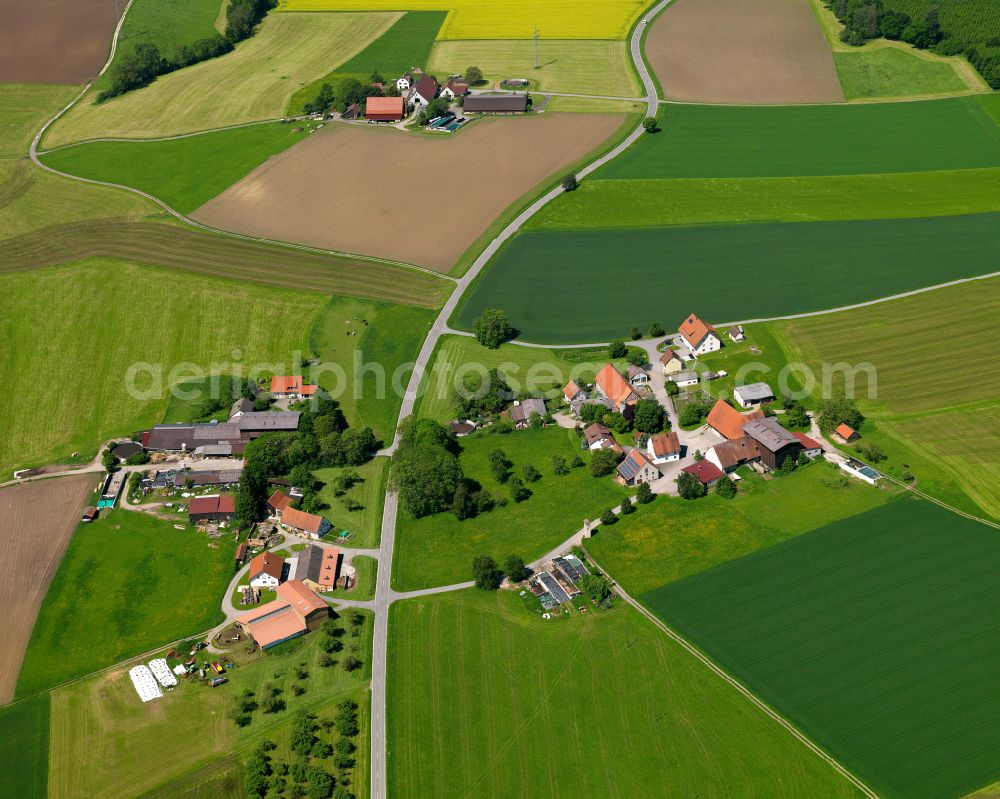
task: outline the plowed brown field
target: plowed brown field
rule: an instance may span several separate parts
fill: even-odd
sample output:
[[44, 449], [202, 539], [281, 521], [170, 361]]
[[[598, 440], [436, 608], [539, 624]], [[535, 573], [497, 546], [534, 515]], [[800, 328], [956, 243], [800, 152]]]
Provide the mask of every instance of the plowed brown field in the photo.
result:
[[[117, 18], [115, 0], [0, 0], [0, 82], [39, 83], [82, 83], [95, 76], [103, 65], [108, 55]], [[119, 4], [124, 8], [125, 0]]]
[[695, 102], [743, 104], [782, 104], [844, 102], [844, 97], [831, 52], [808, 0], [679, 0], [656, 19], [646, 39], [645, 52], [667, 99]]
[[91, 473], [43, 480], [0, 489], [0, 607], [4, 608], [5, 645], [0, 654], [0, 703], [6, 703], [12, 698], [23, 658], [39, 608], [80, 518], [88, 495], [99, 483], [101, 475]]
[[506, 208], [545, 180], [588, 154], [619, 129], [623, 115], [545, 114], [535, 117], [481, 119], [453, 135], [432, 136], [362, 125], [331, 125], [269, 161], [191, 215], [197, 220], [216, 227], [267, 238], [392, 259], [446, 272]]

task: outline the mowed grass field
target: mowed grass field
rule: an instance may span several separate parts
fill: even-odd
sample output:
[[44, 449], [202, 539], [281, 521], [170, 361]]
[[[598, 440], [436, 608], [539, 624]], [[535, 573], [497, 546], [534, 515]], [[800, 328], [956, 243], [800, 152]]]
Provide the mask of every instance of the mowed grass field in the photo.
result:
[[702, 178], [585, 180], [575, 192], [565, 193], [530, 219], [526, 229], [562, 229], [648, 227], [734, 222], [785, 222], [904, 218], [980, 213], [1000, 210], [1000, 168], [861, 175], [753, 178]]
[[481, 592], [474, 589], [395, 603], [390, 611], [388, 685], [389, 794], [400, 797], [615, 796], [684, 797], [686, 785], [692, 796], [855, 797], [850, 784], [771, 719], [628, 606], [545, 621], [527, 610], [514, 592]]
[[46, 165], [61, 172], [94, 180], [130, 186], [154, 195], [179, 212], [188, 214], [242, 178], [272, 156], [302, 140], [308, 133], [298, 124], [294, 125], [275, 122], [158, 141], [110, 142], [92, 142], [71, 146], [45, 154], [42, 159]]
[[[590, 454], [581, 450], [576, 432], [552, 426], [544, 429], [520, 431], [506, 435], [482, 434], [461, 440], [460, 461], [466, 476], [477, 481], [497, 499], [507, 499], [507, 505], [461, 522], [449, 512], [416, 519], [401, 511], [398, 520], [393, 577], [394, 588], [408, 590], [462, 582], [472, 579], [471, 564], [475, 555], [488, 554], [500, 563], [508, 554], [518, 554], [528, 563], [541, 556], [580, 529], [585, 518], [596, 519], [605, 510], [616, 506], [633, 491], [617, 485], [609, 478], [593, 478], [588, 469]], [[499, 447], [513, 464], [512, 474], [521, 476], [524, 464], [534, 465], [543, 475], [539, 481], [525, 484], [533, 492], [531, 497], [519, 503], [510, 500], [508, 487], [496, 482], [490, 473], [489, 454]], [[560, 454], [570, 462], [579, 454], [586, 464], [561, 477], [553, 474], [551, 457]]]
[[506, 0], [501, 3], [485, 3], [477, 0], [359, 0], [279, 0], [277, 11], [340, 11], [417, 10], [450, 11], [438, 36], [442, 39], [530, 39], [537, 25], [542, 36], [554, 39], [624, 39], [646, 4], [640, 0], [547, 0], [543, 3], [533, 0]]
[[147, 514], [120, 510], [102, 513], [98, 520], [78, 526], [39, 613], [18, 682], [17, 694], [24, 697], [107, 666], [156, 646], [203, 632], [222, 619], [219, 601], [232, 576], [235, 545], [228, 537], [212, 541], [193, 528], [177, 531], [171, 522]]
[[52, 113], [70, 102], [80, 90], [77, 86], [66, 85], [24, 84], [0, 84], [0, 158], [26, 155], [32, 138]]
[[[481, 368], [501, 370], [513, 390], [530, 395], [540, 392], [550, 397], [562, 397], [561, 389], [571, 379], [584, 383], [592, 382], [596, 374], [608, 361], [606, 349], [592, 350], [577, 349], [564, 351], [508, 345], [503, 345], [495, 350], [485, 348], [472, 338], [463, 336], [444, 336], [440, 340], [432, 362], [421, 387], [415, 410], [416, 415], [445, 423], [455, 418], [457, 412], [454, 403], [455, 392], [465, 378], [481, 372]], [[624, 361], [617, 361], [616, 365], [623, 369], [628, 368]]]
[[1000, 684], [996, 679], [1000, 642], [992, 630], [1000, 606], [994, 579], [1000, 564], [1000, 540], [996, 530], [928, 503], [907, 499], [845, 520], [642, 596], [646, 604], [885, 797], [919, 799], [961, 795], [996, 780], [1000, 771], [993, 753], [1000, 742], [1000, 731], [992, 722], [1000, 708]]
[[[328, 506], [319, 513], [333, 522], [334, 534], [346, 529], [353, 534], [347, 546], [360, 548], [377, 547], [379, 542], [386, 481], [389, 459], [379, 457], [359, 467], [329, 468], [317, 470], [314, 474], [324, 484], [319, 493], [321, 501]], [[346, 472], [354, 472], [362, 480], [342, 497], [336, 497], [331, 484], [336, 477]], [[349, 498], [361, 503], [363, 509], [352, 511], [347, 510], [345, 503]]]
[[1000, 167], [1000, 94], [910, 103], [849, 104], [799, 107], [740, 107], [668, 105], [659, 111], [660, 133], [645, 136], [633, 147], [601, 169], [595, 178], [752, 177], [835, 175]]
[[[90, 460], [100, 442], [114, 435], [129, 434], [163, 418], [170, 383], [192, 378], [189, 372], [170, 373], [181, 362], [207, 369], [214, 364], [231, 364], [237, 351], [239, 363], [291, 363], [293, 351], [306, 349], [309, 326], [324, 301], [319, 295], [256, 286], [99, 259], [56, 268], [0, 275], [0, 317], [6, 345], [0, 353], [0, 375], [10, 395], [31, 400], [5, 403], [0, 414], [0, 473], [7, 474], [14, 466], [63, 461], [79, 451], [81, 460]], [[141, 373], [136, 381], [137, 396], [131, 396], [126, 379], [130, 366], [145, 363], [154, 371]], [[39, 373], [45, 373], [46, 391], [37, 393]], [[162, 386], [156, 386], [156, 374], [162, 377]]]
[[[430, 308], [439, 307], [451, 289], [451, 284], [428, 273], [398, 265], [343, 255], [336, 255], [205, 232], [181, 225], [111, 220], [93, 220], [47, 227], [0, 242], [0, 273], [23, 272], [62, 264], [84, 258], [119, 259], [133, 263], [150, 263], [201, 276], [231, 279], [279, 290], [293, 289], [328, 296], [332, 293], [351, 297], [372, 298]], [[53, 203], [40, 203], [47, 211]], [[95, 212], [97, 196], [91, 198]]]
[[[716, 322], [757, 319], [834, 308], [995, 270], [1000, 254], [1000, 240], [996, 235], [1000, 215], [987, 214], [917, 219], [781, 224], [728, 225], [641, 229], [528, 231], [507, 244], [463, 300], [452, 323], [466, 330], [485, 307], [503, 307], [526, 341], [553, 343], [608, 341], [635, 326], [645, 330], [654, 321], [681, 319], [695, 307], [703, 318]], [[607, 280], [611, 263], [616, 283], [643, 288], [625, 301], [612, 302], [596, 288]]]
[[4, 520], [0, 544], [4, 565], [0, 573], [0, 598], [9, 613], [5, 628], [7, 643], [0, 666], [0, 703], [7, 703], [13, 698], [19, 672], [39, 610], [92, 492], [97, 488], [100, 476], [91, 474], [31, 482], [0, 489], [0, 513]]
[[480, 67], [488, 84], [492, 87], [505, 78], [527, 78], [537, 89], [587, 94], [635, 97], [641, 93], [627, 50], [627, 44], [621, 40], [557, 40], [543, 39], [538, 42], [540, 68], [535, 68], [534, 42], [528, 39], [440, 41], [433, 46], [428, 69], [440, 77], [455, 73], [463, 73], [471, 64]]
[[[304, 708], [321, 719], [334, 717], [336, 704], [348, 697], [360, 705], [357, 763], [351, 774], [351, 791], [362, 799], [367, 796], [368, 684], [370, 677], [372, 619], [368, 613], [357, 644], [363, 667], [349, 674], [341, 666], [319, 667], [322, 637], [314, 633], [272, 649], [267, 655], [248, 657], [240, 647], [231, 655], [238, 668], [227, 672], [228, 684], [214, 690], [196, 682], [182, 682], [176, 689], [150, 704], [141, 704], [126, 672], [131, 663], [53, 692], [48, 795], [52, 799], [74, 799], [81, 796], [100, 796], [116, 799], [151, 796], [166, 799], [208, 799], [212, 797], [244, 798], [242, 767], [260, 741], [268, 738], [278, 747], [270, 753], [275, 762], [293, 762], [288, 743], [295, 714]], [[273, 715], [254, 710], [250, 726], [238, 729], [229, 715], [236, 696], [248, 689], [260, 696], [267, 683], [276, 687], [288, 707]], [[294, 668], [303, 662], [309, 678], [297, 680]], [[299, 683], [306, 691], [297, 697], [291, 688]], [[325, 740], [336, 740], [336, 733], [322, 734]]]
[[319, 364], [311, 370], [311, 378], [338, 400], [351, 426], [371, 426], [385, 441], [391, 441], [410, 372], [435, 315], [434, 311], [424, 308], [333, 296], [316, 318], [310, 331], [309, 346], [313, 357], [319, 359]]
[[387, 31], [400, 15], [396, 13], [320, 14], [281, 15], [271, 13], [265, 19], [254, 36], [240, 43], [233, 52], [160, 77], [152, 85], [96, 105], [91, 93], [56, 124], [44, 138], [46, 148], [101, 137], [152, 138], [282, 117], [295, 90], [326, 74]]
[[0, 738], [5, 744], [0, 750], [0, 791], [5, 796], [23, 799], [43, 799], [47, 797], [48, 752], [50, 717], [50, 700], [48, 694], [42, 694], [25, 701], [0, 709]]
[[780, 479], [765, 480], [751, 472], [741, 473], [740, 494], [731, 501], [712, 495], [696, 502], [662, 496], [611, 526], [601, 526], [593, 537], [585, 542], [588, 552], [634, 597], [776, 544], [822, 526], [876, 508], [892, 500], [895, 494], [857, 481], [841, 483], [837, 467], [820, 461]]
[[[883, 445], [890, 460], [878, 466], [899, 477], [907, 469], [916, 476], [919, 488], [973, 513], [985, 512], [1000, 518], [1000, 499], [995, 488], [1000, 476], [1000, 462], [992, 444], [1000, 435], [1000, 355], [995, 347], [982, 345], [1000, 310], [1000, 279], [995, 278], [960, 285], [853, 311], [777, 323], [773, 327], [793, 358], [820, 370], [822, 363], [872, 364], [877, 372], [875, 382], [859, 376], [853, 387], [869, 420], [862, 435]], [[953, 351], [968, 351], [970, 356], [962, 359], [961, 373], [952, 380], [929, 366], [914, 342], [946, 340]], [[839, 372], [832, 383], [833, 391], [845, 388], [845, 375]]]

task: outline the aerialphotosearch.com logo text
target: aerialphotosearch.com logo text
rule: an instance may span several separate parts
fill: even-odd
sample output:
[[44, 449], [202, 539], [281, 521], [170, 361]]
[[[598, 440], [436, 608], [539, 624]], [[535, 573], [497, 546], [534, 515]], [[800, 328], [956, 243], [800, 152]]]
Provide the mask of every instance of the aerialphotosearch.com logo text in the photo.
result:
[[[304, 358], [301, 351], [293, 351], [287, 361], [243, 363], [241, 351], [234, 350], [228, 360], [203, 365], [185, 361], [168, 367], [162, 363], [136, 362], [124, 374], [124, 390], [136, 401], [152, 401], [170, 397], [187, 402], [202, 400], [224, 400], [232, 395], [234, 382], [252, 383], [267, 392], [272, 375], [295, 375], [321, 386], [325, 394], [336, 400], [382, 400], [392, 396], [401, 398], [413, 382], [414, 361], [388, 365], [366, 359], [361, 349], [352, 351], [343, 363]], [[531, 364], [504, 362], [491, 367], [473, 359], [456, 364], [438, 357], [427, 376], [415, 382], [417, 397], [428, 395], [441, 401], [454, 396], [473, 400], [493, 390], [493, 369], [502, 376], [505, 387], [514, 396], [560, 397], [562, 387], [572, 381], [585, 387], [608, 361], [604, 360], [574, 363], [567, 368], [551, 360], [540, 360]], [[789, 363], [778, 369], [760, 360], [742, 364], [725, 384], [737, 386], [766, 381], [776, 396], [801, 400], [811, 396], [877, 399], [877, 369], [872, 363], [822, 363], [817, 368], [801, 362]], [[699, 375], [698, 391], [713, 395], [713, 381], [703, 379], [709, 369], [693, 360], [682, 367]], [[661, 368], [658, 363], [645, 366], [650, 373]]]

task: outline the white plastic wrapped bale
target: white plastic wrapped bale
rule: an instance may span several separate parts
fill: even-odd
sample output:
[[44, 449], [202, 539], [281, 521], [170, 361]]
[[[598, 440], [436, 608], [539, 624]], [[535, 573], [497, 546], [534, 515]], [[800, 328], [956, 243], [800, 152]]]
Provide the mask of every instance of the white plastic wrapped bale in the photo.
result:
[[149, 661], [149, 667], [153, 675], [159, 684], [164, 687], [171, 687], [177, 685], [177, 681], [164, 658], [160, 658]]
[[162, 692], [159, 685], [148, 667], [141, 664], [130, 669], [129, 675], [140, 698], [144, 703], [163, 696]]

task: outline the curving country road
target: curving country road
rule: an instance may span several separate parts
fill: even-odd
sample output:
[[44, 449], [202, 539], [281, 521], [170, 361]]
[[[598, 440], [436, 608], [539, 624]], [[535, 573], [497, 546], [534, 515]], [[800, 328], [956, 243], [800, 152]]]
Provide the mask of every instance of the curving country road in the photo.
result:
[[[446, 591], [469, 585], [450, 586], [405, 594], [397, 594], [391, 590], [391, 572], [398, 505], [396, 493], [386, 494], [381, 530], [380, 563], [376, 583], [372, 681], [371, 731], [371, 799], [385, 799], [387, 794], [386, 685], [389, 611], [393, 601], [398, 598]], [[399, 421], [412, 414], [421, 381], [440, 337], [450, 332], [448, 321], [462, 296], [481, 271], [502, 246], [535, 214], [564, 191], [560, 186], [543, 195], [511, 221], [477, 258], [444, 305], [434, 322], [416, 360], [402, 403]], [[674, 0], [661, 0], [644, 14], [636, 26], [630, 40], [630, 53], [645, 90], [644, 101], [649, 109], [655, 109], [658, 102], [656, 87], [641, 54], [641, 39], [646, 25]], [[621, 154], [645, 133], [641, 125], [608, 152], [579, 171], [577, 177], [582, 179]], [[398, 444], [398, 431], [396, 439], [385, 453], [390, 455]]]

